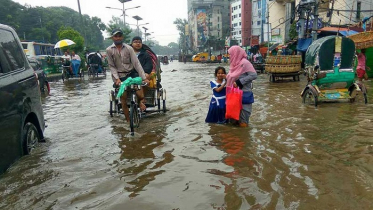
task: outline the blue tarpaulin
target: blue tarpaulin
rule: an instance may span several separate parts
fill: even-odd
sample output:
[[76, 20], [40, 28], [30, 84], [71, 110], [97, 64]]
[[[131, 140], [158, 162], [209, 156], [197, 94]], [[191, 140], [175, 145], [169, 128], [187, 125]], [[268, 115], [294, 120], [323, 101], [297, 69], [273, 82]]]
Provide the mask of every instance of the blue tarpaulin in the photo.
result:
[[303, 39], [298, 39], [297, 50], [297, 51], [306, 52], [308, 48], [311, 44], [312, 42], [312, 38], [301, 38]]
[[338, 32], [344, 36], [348, 36], [353, 35], [358, 33], [360, 33], [352, 30], [348, 31], [340, 31]]

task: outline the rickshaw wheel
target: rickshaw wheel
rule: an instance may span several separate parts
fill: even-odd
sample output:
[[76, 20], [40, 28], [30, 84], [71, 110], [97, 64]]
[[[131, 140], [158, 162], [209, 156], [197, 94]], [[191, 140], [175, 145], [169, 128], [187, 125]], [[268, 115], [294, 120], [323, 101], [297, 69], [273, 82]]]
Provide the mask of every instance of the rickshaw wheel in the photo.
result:
[[160, 107], [160, 98], [157, 99], [158, 112], [160, 112], [161, 108]]
[[109, 110], [110, 113], [111, 118], [113, 115], [113, 101], [110, 101], [110, 112]]
[[313, 105], [316, 107], [317, 107], [317, 102], [318, 104], [317, 98], [311, 90], [312, 89], [309, 89], [305, 90], [305, 91], [303, 95], [302, 100], [304, 104]]
[[130, 130], [132, 137], [134, 134], [134, 130], [135, 126], [137, 129], [139, 126], [139, 117], [138, 108], [136, 104], [132, 104], [131, 102], [130, 109]]
[[163, 113], [166, 113], [167, 109], [166, 111], [166, 100], [163, 100]]

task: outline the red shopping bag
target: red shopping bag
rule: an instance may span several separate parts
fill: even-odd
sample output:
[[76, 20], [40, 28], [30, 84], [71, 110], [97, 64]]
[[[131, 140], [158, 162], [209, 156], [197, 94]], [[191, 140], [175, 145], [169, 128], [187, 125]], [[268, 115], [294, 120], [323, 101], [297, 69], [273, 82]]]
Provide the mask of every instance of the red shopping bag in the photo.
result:
[[239, 120], [240, 112], [242, 108], [242, 101], [243, 91], [238, 88], [230, 87], [226, 87], [226, 119], [232, 119]]

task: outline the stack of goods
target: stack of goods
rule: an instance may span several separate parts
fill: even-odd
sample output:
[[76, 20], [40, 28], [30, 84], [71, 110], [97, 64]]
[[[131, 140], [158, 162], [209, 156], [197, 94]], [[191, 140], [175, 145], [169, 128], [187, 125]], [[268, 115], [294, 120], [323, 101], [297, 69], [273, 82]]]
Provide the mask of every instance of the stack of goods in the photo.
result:
[[355, 42], [356, 49], [364, 49], [368, 48], [373, 47], [373, 31], [366, 31], [368, 32], [364, 32], [358, 33], [347, 37], [351, 39]]
[[267, 56], [266, 61], [266, 66], [265, 68], [267, 73], [290, 73], [299, 72], [301, 69], [301, 64], [302, 60], [301, 55], [281, 55], [277, 56]]

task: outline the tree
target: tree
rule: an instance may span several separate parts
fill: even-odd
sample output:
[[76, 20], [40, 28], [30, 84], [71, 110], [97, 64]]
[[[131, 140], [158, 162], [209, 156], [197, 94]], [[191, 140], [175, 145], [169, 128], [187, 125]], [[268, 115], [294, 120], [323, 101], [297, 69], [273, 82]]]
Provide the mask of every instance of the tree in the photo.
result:
[[297, 31], [296, 30], [296, 22], [293, 22], [290, 27], [289, 34], [289, 36], [290, 40], [295, 39], [298, 35]]
[[2, 24], [8, 25], [16, 29], [19, 37], [32, 41], [55, 43], [59, 40], [58, 34], [57, 33], [61, 26], [70, 27], [78, 32], [82, 35], [87, 46], [92, 49], [98, 50], [103, 48], [103, 37], [101, 31], [105, 30], [106, 27], [99, 17], [90, 17], [87, 15], [83, 15], [83, 23], [80, 14], [76, 11], [67, 7], [32, 7], [27, 4], [23, 6], [11, 0], [0, 0], [0, 20]]
[[123, 32], [124, 37], [124, 41], [125, 43], [129, 43], [131, 40], [131, 36], [130, 35], [132, 31], [132, 29], [127, 26], [123, 27], [124, 25], [122, 19], [118, 17], [112, 16], [112, 20], [109, 21], [109, 23], [106, 28], [108, 36], [110, 37], [111, 36], [111, 32], [115, 29], [121, 29]]
[[70, 27], [66, 27], [62, 26], [58, 31], [57, 33], [60, 40], [65, 39], [69, 39], [75, 42], [76, 44], [69, 47], [71, 49], [77, 52], [82, 52], [84, 48], [84, 39], [79, 32], [78, 32]]
[[187, 40], [188, 36], [187, 35], [186, 37], [185, 28], [188, 23], [189, 22], [185, 19], [177, 18], [173, 23], [175, 24], [177, 29], [179, 32], [179, 36], [180, 36], [178, 41], [179, 43], [179, 47], [180, 45], [183, 52], [183, 53], [187, 53], [188, 49], [187, 44]]

